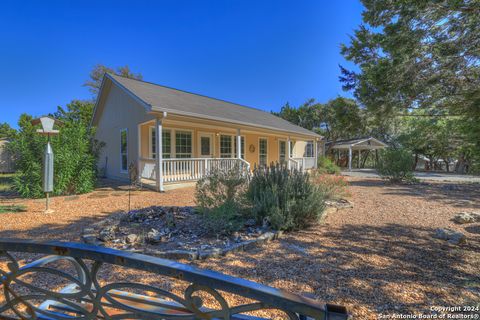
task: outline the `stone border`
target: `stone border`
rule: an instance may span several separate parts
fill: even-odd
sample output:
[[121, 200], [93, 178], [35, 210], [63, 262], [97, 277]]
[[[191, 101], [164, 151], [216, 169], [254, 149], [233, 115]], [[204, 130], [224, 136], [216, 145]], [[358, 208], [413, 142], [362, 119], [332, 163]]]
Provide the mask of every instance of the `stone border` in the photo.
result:
[[[216, 258], [227, 255], [230, 253], [249, 250], [267, 242], [278, 239], [283, 235], [283, 231], [266, 231], [255, 239], [247, 240], [232, 244], [225, 248], [213, 248], [205, 250], [198, 249], [192, 250], [174, 249], [176, 250], [162, 250], [151, 248], [142, 248], [122, 249], [125, 251], [140, 253], [161, 258], [175, 260], [184, 259], [192, 261], [195, 260], [202, 260], [210, 258]], [[121, 221], [107, 217], [107, 219], [95, 223], [89, 228], [84, 229], [81, 236], [83, 242], [99, 246], [105, 246], [104, 242], [100, 241], [94, 227], [103, 227], [107, 224], [111, 227], [117, 226]], [[320, 225], [324, 224], [328, 215], [333, 214], [342, 209], [353, 207], [353, 203], [345, 199], [330, 201], [327, 205], [323, 214], [319, 222]]]
[[190, 250], [172, 250], [164, 251], [152, 249], [144, 249], [142, 253], [149, 255], [167, 259], [185, 259], [193, 261], [194, 260], [202, 260], [210, 258], [215, 258], [226, 255], [230, 253], [249, 250], [255, 247], [270, 241], [278, 239], [283, 235], [283, 231], [268, 231], [253, 240], [247, 240], [233, 244], [224, 249], [217, 248], [206, 250], [200, 250], [196, 251]]

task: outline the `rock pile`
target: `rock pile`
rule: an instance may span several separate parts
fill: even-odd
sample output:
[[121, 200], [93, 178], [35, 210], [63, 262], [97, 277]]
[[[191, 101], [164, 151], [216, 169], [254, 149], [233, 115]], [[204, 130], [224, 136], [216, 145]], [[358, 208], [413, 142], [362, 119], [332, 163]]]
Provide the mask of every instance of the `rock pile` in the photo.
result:
[[126, 216], [125, 220], [129, 222], [144, 223], [149, 223], [163, 219], [167, 219], [167, 223], [172, 222], [176, 219], [181, 219], [193, 214], [196, 212], [194, 207], [184, 206], [186, 207], [168, 206], [170, 207], [156, 206], [145, 208], [130, 211]]
[[458, 214], [452, 219], [455, 223], [460, 224], [466, 224], [471, 223], [480, 222], [480, 213], [478, 212], [461, 212]]
[[457, 245], [465, 244], [466, 242], [466, 237], [463, 233], [455, 231], [451, 229], [445, 228], [447, 229], [436, 229], [434, 237], [443, 240], [445, 240], [452, 244]]

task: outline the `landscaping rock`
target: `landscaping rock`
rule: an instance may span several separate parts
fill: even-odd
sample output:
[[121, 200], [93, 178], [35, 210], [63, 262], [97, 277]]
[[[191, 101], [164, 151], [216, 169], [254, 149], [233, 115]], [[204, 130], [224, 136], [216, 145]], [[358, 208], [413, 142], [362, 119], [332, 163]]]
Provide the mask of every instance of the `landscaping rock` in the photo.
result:
[[258, 241], [265, 241], [263, 242], [269, 241], [273, 239], [274, 239], [275, 235], [273, 232], [266, 232], [264, 233], [257, 238]]
[[459, 232], [449, 229], [436, 229], [436, 231], [434, 237], [443, 240], [445, 240], [452, 244], [457, 245], [465, 244], [466, 242], [466, 237], [463, 233]]
[[167, 259], [172, 259], [177, 260], [181, 259], [194, 260], [198, 259], [198, 253], [193, 251], [183, 250], [172, 250], [164, 252], [160, 255], [160, 256]]
[[98, 239], [104, 242], [111, 241], [114, 239], [115, 239], [115, 233], [117, 229], [117, 226], [109, 226], [111, 227], [107, 227], [101, 230], [99, 234]]
[[93, 234], [95, 233], [95, 229], [91, 228], [84, 228], [82, 233], [85, 234]]
[[465, 224], [469, 223], [480, 222], [480, 213], [472, 212], [462, 212], [458, 214], [453, 218], [453, 221], [458, 224]]
[[147, 234], [146, 237], [146, 241], [153, 244], [161, 242], [163, 237], [165, 234], [162, 233], [156, 229], [152, 228]]
[[350, 201], [346, 199], [339, 199], [337, 200], [329, 200], [325, 201], [325, 204], [329, 207], [334, 207], [338, 209], [353, 208], [353, 203]]
[[198, 259], [205, 259], [214, 257], [218, 257], [225, 252], [218, 248], [207, 250], [198, 252]]
[[221, 254], [224, 255], [225, 255], [232, 252], [242, 251], [246, 248], [244, 248], [245, 242], [241, 242], [243, 243], [237, 243], [225, 246], [225, 248], [223, 249]]
[[90, 234], [85, 234], [81, 236], [81, 240], [86, 244], [95, 245], [100, 245], [100, 243], [97, 238], [96, 235]]
[[[281, 233], [272, 231], [268, 218], [263, 220], [263, 226], [259, 226], [255, 219], [246, 220], [243, 227], [229, 236], [214, 236], [208, 233], [201, 215], [197, 214], [193, 207], [159, 206], [152, 206], [112, 216], [98, 223], [89, 226], [89, 233], [95, 235], [109, 247], [124, 250], [134, 250], [133, 246], [146, 253], [169, 259], [186, 259], [190, 260], [201, 259], [223, 255], [233, 251], [246, 250], [277, 238]], [[95, 239], [86, 239], [91, 242]]]
[[125, 238], [125, 242], [128, 244], [132, 244], [137, 242], [139, 238], [136, 234], [130, 234]]

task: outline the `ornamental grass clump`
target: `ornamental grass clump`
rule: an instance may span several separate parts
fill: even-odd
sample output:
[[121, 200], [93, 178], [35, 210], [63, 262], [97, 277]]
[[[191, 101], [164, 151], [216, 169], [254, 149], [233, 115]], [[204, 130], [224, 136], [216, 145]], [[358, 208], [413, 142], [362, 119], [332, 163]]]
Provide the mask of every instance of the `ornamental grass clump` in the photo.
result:
[[255, 168], [246, 195], [250, 205], [251, 211], [257, 222], [268, 221], [274, 229], [281, 230], [292, 230], [304, 228], [319, 221], [325, 209], [325, 196], [323, 192], [311, 182], [308, 174], [300, 172], [296, 170], [291, 171], [286, 166], [278, 164], [272, 164], [266, 167]]

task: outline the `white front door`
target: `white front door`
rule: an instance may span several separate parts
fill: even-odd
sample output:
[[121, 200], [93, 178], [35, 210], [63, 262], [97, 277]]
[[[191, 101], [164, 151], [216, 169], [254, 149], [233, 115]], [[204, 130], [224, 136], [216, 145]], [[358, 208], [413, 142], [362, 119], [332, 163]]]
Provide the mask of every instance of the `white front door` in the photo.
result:
[[198, 137], [199, 155], [202, 158], [213, 158], [214, 153], [213, 146], [213, 134], [209, 133], [200, 133]]

